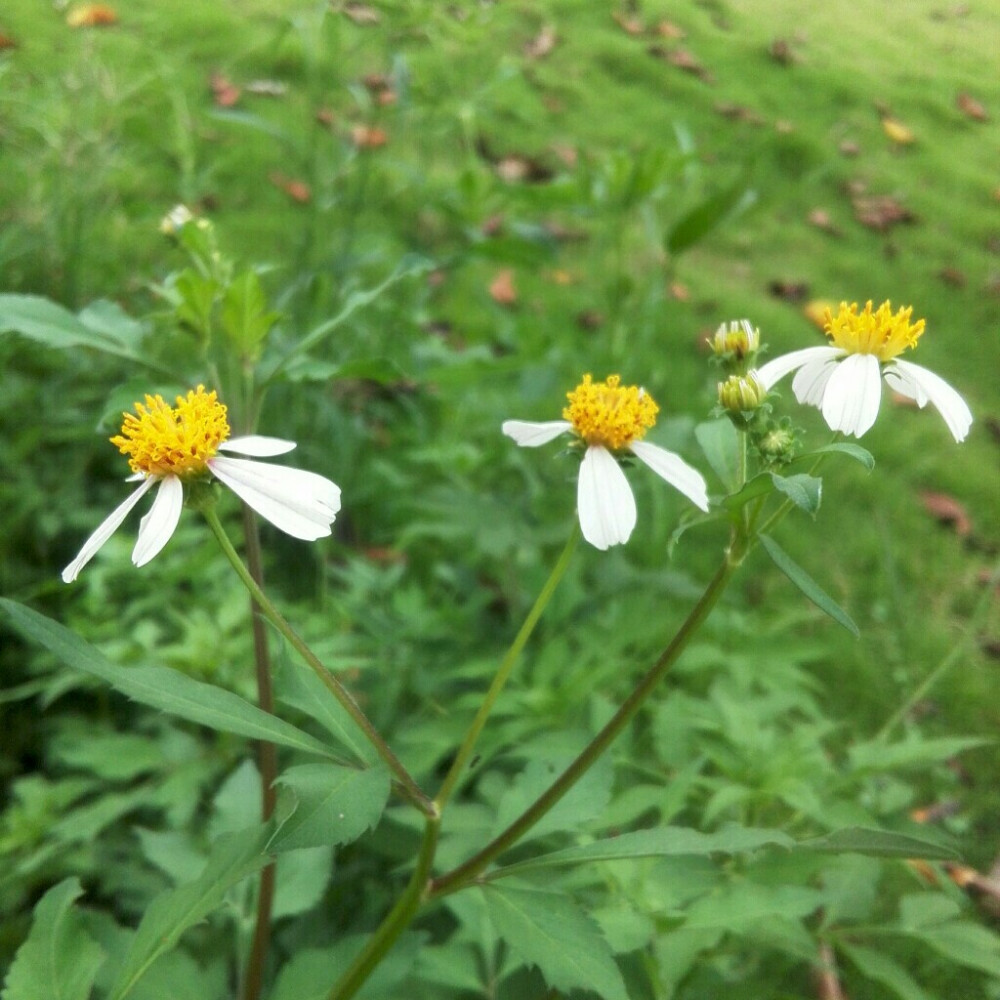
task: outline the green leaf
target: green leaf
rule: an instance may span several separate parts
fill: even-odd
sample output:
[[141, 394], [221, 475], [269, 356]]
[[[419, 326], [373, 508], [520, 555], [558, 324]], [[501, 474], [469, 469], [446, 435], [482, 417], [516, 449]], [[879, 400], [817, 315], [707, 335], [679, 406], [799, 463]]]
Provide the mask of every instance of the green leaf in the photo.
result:
[[893, 743], [877, 740], [857, 744], [849, 748], [849, 760], [856, 770], [883, 772], [896, 769], [911, 768], [925, 769], [929, 766], [946, 761], [967, 750], [991, 744], [996, 741], [974, 737], [945, 737], [926, 739], [914, 734], [900, 742]]
[[376, 825], [387, 803], [390, 790], [389, 773], [382, 766], [362, 770], [325, 764], [308, 764], [291, 768], [278, 777], [277, 783], [291, 790], [298, 805], [276, 834], [271, 849], [277, 852], [309, 847], [332, 846], [351, 842]]
[[285, 852], [277, 859], [276, 884], [272, 915], [275, 920], [305, 912], [317, 905], [326, 892], [333, 869], [333, 850], [329, 847], [318, 847]]
[[134, 700], [208, 727], [254, 739], [259, 739], [328, 757], [335, 755], [318, 740], [288, 723], [258, 708], [233, 693], [193, 679], [173, 669], [154, 667], [120, 667], [110, 662], [94, 647], [58, 623], [26, 606], [0, 597], [0, 606], [18, 631], [41, 644], [69, 666], [98, 677]]
[[283, 661], [279, 664], [275, 677], [276, 695], [281, 702], [306, 714], [317, 722], [360, 761], [372, 765], [378, 758], [377, 751], [347, 711], [313, 671], [304, 669], [298, 664]]
[[247, 269], [233, 280], [226, 290], [223, 299], [220, 318], [223, 329], [237, 348], [244, 354], [253, 356], [279, 317], [279, 313], [268, 310], [266, 294], [254, 269]]
[[818, 448], [807, 454], [800, 456], [799, 460], [823, 454], [836, 453], [847, 455], [863, 465], [869, 471], [873, 471], [875, 464], [875, 460], [872, 454], [864, 448], [856, 444], [845, 442], [837, 442]]
[[1000, 977], [1000, 937], [980, 925], [965, 921], [953, 921], [920, 932], [914, 936], [945, 957], [961, 965], [979, 970], [994, 977]]
[[731, 494], [722, 501], [722, 505], [730, 510], [738, 510], [754, 499], [771, 494], [775, 488], [775, 476], [770, 473], [761, 473], [748, 481], [739, 491]]
[[145, 361], [133, 348], [131, 343], [122, 340], [122, 328], [116, 323], [100, 324], [101, 307], [91, 306], [86, 322], [63, 307], [43, 297], [28, 295], [0, 294], [0, 333], [13, 332], [46, 346], [59, 349], [86, 347], [141, 363]]
[[932, 860], [956, 860], [961, 858], [955, 849], [929, 836], [925, 838], [914, 835], [861, 827], [849, 827], [834, 831], [821, 837], [798, 842], [797, 848], [803, 850], [830, 853], [855, 853], [876, 857], [917, 858]]
[[36, 905], [30, 934], [19, 949], [7, 976], [2, 996], [3, 1000], [87, 1000], [99, 968], [105, 959], [104, 952], [84, 930], [80, 916], [72, 904], [83, 892], [77, 878], [68, 878], [48, 891]]
[[864, 976], [879, 983], [896, 994], [902, 1000], [935, 1000], [922, 989], [909, 975], [906, 971], [883, 952], [845, 943], [840, 941], [837, 948], [853, 963]]
[[860, 631], [849, 615], [834, 602], [802, 568], [795, 563], [773, 539], [765, 535], [759, 535], [759, 541], [776, 566], [801, 590], [803, 594], [819, 608], [853, 634], [856, 638], [860, 636]]
[[738, 433], [728, 418], [701, 423], [695, 427], [694, 434], [710, 465], [728, 492], [732, 493], [739, 487], [739, 446]]
[[754, 204], [757, 198], [756, 192], [745, 187], [744, 179], [740, 178], [726, 189], [707, 198], [679, 219], [670, 230], [665, 241], [666, 249], [672, 254], [678, 254], [686, 250], [701, 240], [729, 217], [739, 214]]
[[685, 855], [740, 854], [768, 847], [794, 848], [797, 843], [783, 831], [734, 827], [711, 833], [705, 833], [681, 827], [664, 827], [655, 829], [630, 832], [611, 838], [566, 848], [493, 871], [487, 877], [491, 880], [545, 868], [605, 860], [616, 860]]
[[183, 933], [221, 905], [228, 890], [243, 879], [264, 867], [271, 860], [265, 850], [274, 830], [269, 824], [218, 838], [213, 845], [203, 872], [194, 881], [163, 893], [150, 904], [137, 929], [111, 994], [111, 1000], [120, 1000], [127, 995], [159, 956], [174, 948]]
[[489, 915], [497, 932], [524, 963], [537, 966], [548, 984], [560, 991], [583, 989], [595, 991], [605, 1000], [628, 1000], [623, 979], [611, 953], [610, 947], [593, 920], [578, 909], [567, 895], [528, 888], [486, 886], [483, 891]]
[[821, 503], [822, 489], [822, 482], [820, 478], [805, 474], [801, 474], [785, 477], [775, 474], [771, 474], [775, 489], [785, 495], [793, 504], [814, 517], [818, 511]]

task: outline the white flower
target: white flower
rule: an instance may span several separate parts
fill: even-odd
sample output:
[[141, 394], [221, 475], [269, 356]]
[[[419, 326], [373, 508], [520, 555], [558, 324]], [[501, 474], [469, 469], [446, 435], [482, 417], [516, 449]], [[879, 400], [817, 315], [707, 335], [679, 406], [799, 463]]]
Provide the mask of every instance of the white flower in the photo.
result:
[[72, 582], [146, 493], [157, 486], [154, 502], [141, 521], [132, 560], [136, 566], [143, 566], [158, 554], [176, 530], [183, 504], [185, 481], [212, 475], [227, 486], [255, 511], [290, 536], [310, 541], [327, 536], [340, 504], [340, 488], [316, 473], [216, 454], [225, 451], [261, 458], [283, 454], [295, 448], [295, 442], [255, 435], [228, 440], [229, 427], [224, 406], [201, 386], [178, 399], [173, 409], [159, 396], [146, 396], [146, 403], [136, 403], [136, 414], [126, 414], [121, 434], [111, 439], [129, 459], [134, 474], [129, 481], [141, 481], [137, 489], [103, 521], [61, 575], [64, 582]]
[[824, 327], [834, 344], [798, 350], [768, 362], [758, 370], [758, 376], [768, 390], [787, 374], [797, 371], [792, 387], [798, 402], [818, 407], [831, 429], [860, 437], [874, 425], [881, 399], [881, 378], [897, 392], [916, 401], [922, 409], [929, 401], [937, 408], [956, 441], [964, 441], [972, 422], [972, 414], [962, 397], [940, 377], [924, 368], [898, 358], [899, 354], [915, 345], [925, 327], [922, 319], [910, 325], [911, 308], [901, 309], [894, 315], [888, 301], [873, 312], [870, 300], [859, 314], [856, 304], [842, 303], [836, 318], [827, 309]]
[[635, 500], [626, 477], [617, 460], [616, 453], [629, 452], [704, 510], [708, 510], [706, 483], [700, 473], [675, 454], [640, 439], [654, 424], [658, 406], [643, 389], [635, 386], [620, 387], [618, 375], [609, 376], [606, 382], [593, 383], [589, 373], [574, 391], [567, 394], [570, 404], [563, 412], [564, 420], [537, 422], [511, 420], [503, 423], [502, 431], [520, 446], [535, 447], [548, 443], [567, 431], [574, 433], [586, 446], [579, 473], [577, 500], [578, 514], [583, 537], [600, 550], [628, 541], [636, 522]]

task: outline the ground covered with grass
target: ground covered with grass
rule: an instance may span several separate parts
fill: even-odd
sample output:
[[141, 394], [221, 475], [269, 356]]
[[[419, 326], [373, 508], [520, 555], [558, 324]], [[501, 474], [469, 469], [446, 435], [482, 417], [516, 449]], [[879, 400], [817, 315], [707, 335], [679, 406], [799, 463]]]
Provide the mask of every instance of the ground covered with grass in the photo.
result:
[[[629, 997], [998, 997], [997, 885], [987, 877], [1000, 852], [997, 698], [1000, 403], [1000, 83], [994, 73], [1000, 15], [991, 5], [924, 2], [868, 10], [839, 0], [816, 8], [770, 0], [672, 4], [178, 3], [16, 5], [0, 13], [0, 353], [3, 363], [0, 591], [65, 623], [120, 667], [157, 664], [255, 699], [246, 598], [193, 513], [149, 567], [130, 566], [131, 521], [69, 588], [58, 577], [91, 529], [124, 497], [125, 462], [107, 442], [134, 400], [214, 381], [197, 321], [177, 308], [183, 249], [161, 232], [161, 218], [178, 202], [212, 223], [222, 257], [253, 269], [278, 318], [269, 343], [279, 358], [339, 315], [343, 320], [290, 363], [262, 400], [259, 431], [298, 441], [294, 463], [335, 479], [345, 498], [332, 538], [309, 547], [263, 526], [265, 572], [273, 598], [352, 690], [410, 770], [431, 785], [442, 776], [487, 684], [574, 524], [573, 465], [557, 447], [523, 452], [499, 433], [504, 419], [553, 420], [585, 371], [644, 385], [662, 408], [651, 438], [704, 470], [713, 496], [726, 492], [695, 432], [716, 403], [706, 341], [722, 321], [748, 316], [775, 355], [820, 343], [823, 305], [889, 299], [928, 321], [914, 358], [960, 390], [975, 415], [969, 439], [957, 445], [937, 413], [884, 391], [880, 417], [863, 441], [876, 468], [830, 458], [815, 518], [797, 510], [780, 529], [781, 545], [857, 623], [860, 639], [835, 625], [756, 550], [660, 692], [576, 797], [513, 858], [660, 824], [716, 833], [734, 822], [811, 838], [852, 824], [940, 834], [962, 859], [950, 866], [852, 853], [669, 857], [551, 873], [531, 890], [568, 892], [609, 943]], [[85, 933], [109, 955], [94, 995], [113, 996], [133, 928], [156, 895], [196, 877], [214, 837], [255, 821], [261, 782], [240, 736], [220, 735], [129, 702], [11, 634], [5, 646], [0, 963], [9, 962], [30, 931], [33, 905], [62, 878], [80, 879]], [[696, 600], [728, 539], [716, 520], [674, 536], [691, 505], [637, 467], [638, 525], [628, 545], [603, 553], [582, 545], [485, 733], [475, 777], [448, 808], [440, 864], [447, 869], [496, 832], [605, 721]], [[318, 841], [282, 855], [263, 996], [325, 996], [359, 936], [377, 925], [404, 883], [419, 828], [398, 802], [370, 835], [337, 849]], [[518, 998], [597, 995], [531, 952], [530, 935], [472, 892], [455, 894], [419, 919], [365, 995]], [[226, 907], [154, 962], [128, 995], [243, 996], [255, 905], [251, 878], [226, 896]], [[57, 302], [116, 349], [62, 343], [18, 312], [32, 296]], [[307, 695], [286, 677], [295, 656], [278, 645], [279, 685], [291, 717], [318, 732]], [[778, 404], [816, 447], [830, 439], [819, 413], [796, 405], [787, 379]], [[5, 1000], [33, 996], [9, 980]]]

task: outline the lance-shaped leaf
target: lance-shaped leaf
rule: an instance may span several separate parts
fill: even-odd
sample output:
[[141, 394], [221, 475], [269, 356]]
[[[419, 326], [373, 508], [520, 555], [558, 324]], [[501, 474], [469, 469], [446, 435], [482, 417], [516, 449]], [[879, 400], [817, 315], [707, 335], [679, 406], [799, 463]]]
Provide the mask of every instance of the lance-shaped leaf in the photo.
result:
[[861, 636], [857, 626], [847, 613], [827, 595], [811, 577], [769, 536], [759, 535], [760, 543], [777, 567], [801, 590], [803, 594], [819, 608], [849, 631], [856, 637]]
[[564, 894], [519, 887], [483, 886], [488, 913], [496, 931], [524, 963], [537, 966], [548, 984], [559, 991], [582, 989], [593, 991], [606, 1000], [628, 1000], [624, 982], [607, 943], [596, 923], [576, 907], [570, 898]]
[[24, 605], [0, 598], [0, 606], [18, 632], [46, 647], [67, 665], [98, 677], [134, 700], [177, 716], [215, 729], [255, 739], [264, 740], [327, 757], [335, 756], [322, 742], [292, 725], [258, 708], [233, 693], [196, 680], [173, 669], [156, 667], [121, 667], [110, 662], [94, 647], [60, 624]]
[[274, 832], [270, 824], [237, 833], [224, 835], [216, 839], [202, 874], [193, 881], [163, 893], [150, 904], [137, 929], [109, 999], [121, 1000], [128, 995], [157, 958], [176, 946], [182, 934], [222, 904], [229, 889], [243, 879], [261, 869], [271, 859], [266, 852], [267, 844]]
[[18, 951], [6, 979], [2, 1000], [88, 1000], [95, 977], [105, 957], [102, 948], [92, 940], [83, 927], [80, 916], [73, 907], [73, 902], [83, 893], [78, 878], [69, 878], [50, 889], [36, 905], [31, 932]]
[[862, 464], [869, 471], [873, 471], [875, 464], [875, 459], [869, 451], [861, 446], [850, 442], [836, 442], [816, 449], [806, 455], [800, 456], [799, 460], [825, 454], [843, 454]]
[[902, 1000], [933, 1000], [930, 994], [924, 991], [910, 976], [906, 970], [882, 952], [856, 945], [850, 945], [843, 941], [838, 944], [838, 950], [842, 951], [865, 977], [879, 983], [894, 993]]
[[797, 846], [801, 850], [829, 853], [854, 853], [877, 857], [916, 858], [931, 860], [956, 860], [961, 857], [954, 848], [929, 834], [925, 836], [861, 827], [849, 827], [833, 831], [821, 837], [800, 841]]
[[701, 240], [727, 219], [742, 213], [756, 202], [757, 194], [753, 189], [747, 188], [743, 179], [739, 179], [727, 188], [710, 196], [697, 205], [676, 222], [667, 235], [665, 242], [666, 249], [673, 254], [679, 254]]

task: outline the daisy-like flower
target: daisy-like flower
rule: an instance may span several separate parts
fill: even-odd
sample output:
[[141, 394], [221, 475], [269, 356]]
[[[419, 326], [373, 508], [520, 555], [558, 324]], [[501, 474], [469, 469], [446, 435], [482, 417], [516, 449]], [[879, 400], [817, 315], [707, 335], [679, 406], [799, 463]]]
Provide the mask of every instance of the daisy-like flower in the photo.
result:
[[183, 503], [185, 484], [215, 476], [260, 515], [291, 536], [309, 541], [331, 534], [330, 526], [340, 508], [340, 488], [316, 473], [220, 455], [223, 450], [259, 458], [275, 456], [292, 450], [296, 443], [275, 438], [254, 435], [231, 439], [226, 407], [217, 400], [216, 392], [199, 387], [169, 406], [159, 395], [145, 397], [145, 403], [135, 403], [136, 414], [125, 414], [121, 434], [110, 439], [128, 459], [134, 474], [128, 481], [140, 481], [139, 487], [105, 519], [62, 573], [64, 582], [71, 582], [124, 521], [125, 517], [145, 494], [157, 486], [156, 496], [148, 513], [142, 518], [132, 560], [139, 567], [153, 559], [170, 539], [178, 523]]
[[631, 489], [616, 457], [625, 453], [633, 455], [704, 510], [708, 510], [706, 484], [700, 473], [675, 454], [641, 439], [655, 423], [658, 406], [645, 390], [636, 386], [621, 386], [619, 375], [610, 375], [605, 382], [594, 382], [588, 373], [574, 391], [567, 394], [569, 405], [563, 409], [563, 420], [543, 422], [505, 421], [501, 430], [520, 446], [535, 447], [548, 443], [567, 431], [574, 434], [585, 448], [579, 474], [577, 504], [582, 534], [589, 543], [602, 550], [628, 541], [636, 522], [636, 505]]
[[798, 402], [819, 407], [831, 429], [860, 437], [875, 423], [881, 399], [881, 377], [893, 390], [916, 401], [921, 409], [929, 402], [937, 408], [957, 442], [965, 439], [972, 421], [970, 409], [957, 391], [931, 371], [898, 358], [904, 351], [915, 346], [925, 327], [925, 320], [910, 323], [912, 308], [899, 309], [894, 315], [888, 300], [874, 310], [870, 300], [860, 313], [856, 304], [841, 303], [836, 317], [827, 308], [823, 326], [833, 344], [798, 350], [768, 362], [759, 369], [758, 376], [768, 390], [787, 374], [794, 371], [793, 390]]

